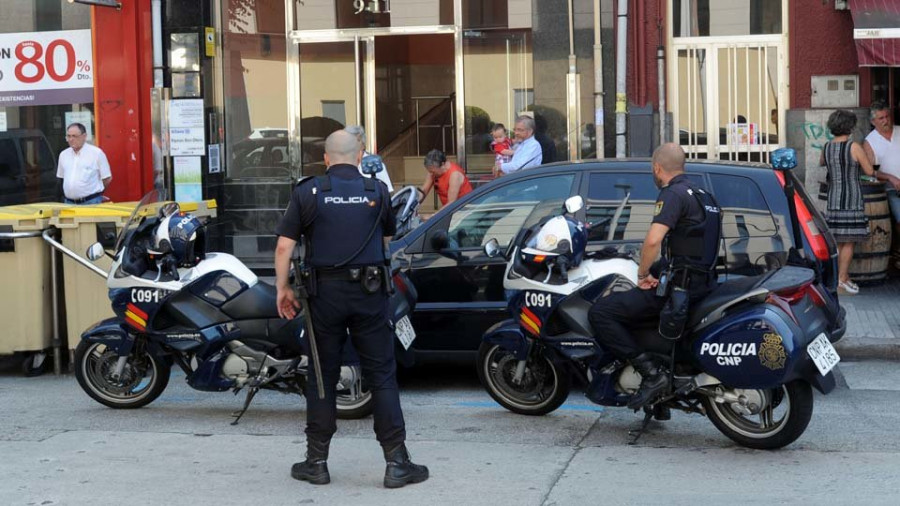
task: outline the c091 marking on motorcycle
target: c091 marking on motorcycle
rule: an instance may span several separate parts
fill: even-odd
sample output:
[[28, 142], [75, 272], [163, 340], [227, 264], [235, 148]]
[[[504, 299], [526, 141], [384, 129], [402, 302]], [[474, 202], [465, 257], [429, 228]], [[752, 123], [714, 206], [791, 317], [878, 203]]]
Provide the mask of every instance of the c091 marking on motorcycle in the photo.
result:
[[168, 290], [132, 288], [131, 293], [131, 302], [138, 303], [152, 303], [157, 304], [169, 294]]
[[551, 294], [547, 293], [527, 292], [525, 294], [525, 305], [528, 307], [551, 307], [552, 301]]

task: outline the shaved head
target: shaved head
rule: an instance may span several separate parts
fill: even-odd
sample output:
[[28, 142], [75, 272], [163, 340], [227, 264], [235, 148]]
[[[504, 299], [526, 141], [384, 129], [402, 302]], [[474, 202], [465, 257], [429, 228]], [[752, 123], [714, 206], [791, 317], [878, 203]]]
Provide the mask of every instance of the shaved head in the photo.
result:
[[675, 143], [666, 143], [657, 148], [652, 155], [652, 163], [659, 166], [662, 170], [668, 174], [673, 175], [684, 172], [685, 162], [685, 154], [681, 146]]
[[354, 165], [358, 165], [362, 147], [356, 136], [344, 130], [337, 130], [328, 136], [325, 143], [326, 161], [328, 166], [344, 163]]

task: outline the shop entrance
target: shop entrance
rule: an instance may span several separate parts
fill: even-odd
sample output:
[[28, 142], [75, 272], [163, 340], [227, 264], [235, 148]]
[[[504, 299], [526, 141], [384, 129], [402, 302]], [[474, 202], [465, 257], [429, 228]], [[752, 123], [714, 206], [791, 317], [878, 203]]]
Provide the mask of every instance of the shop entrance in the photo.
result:
[[363, 125], [367, 133], [367, 150], [382, 155], [395, 188], [405, 184], [418, 184], [424, 177], [422, 161], [429, 150], [439, 149], [454, 157], [457, 152], [457, 75], [453, 27], [429, 27], [417, 32], [408, 29], [398, 33], [379, 33], [369, 30], [329, 32], [300, 32], [295, 38], [299, 45], [299, 106], [295, 110], [299, 115], [299, 144], [295, 138], [292, 146], [300, 151], [300, 170], [302, 175], [324, 174], [324, 140], [332, 132], [350, 125]]

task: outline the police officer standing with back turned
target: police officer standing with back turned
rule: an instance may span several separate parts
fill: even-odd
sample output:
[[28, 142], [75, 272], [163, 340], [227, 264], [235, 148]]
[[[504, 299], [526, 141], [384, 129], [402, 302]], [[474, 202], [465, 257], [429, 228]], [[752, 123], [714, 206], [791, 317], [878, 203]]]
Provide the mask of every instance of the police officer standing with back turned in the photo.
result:
[[405, 444], [406, 433], [397, 384], [393, 337], [388, 321], [387, 277], [385, 270], [387, 243], [396, 228], [386, 185], [375, 179], [363, 177], [358, 170], [362, 155], [362, 147], [354, 135], [342, 130], [333, 133], [325, 140], [327, 175], [303, 180], [294, 188], [290, 203], [275, 231], [279, 236], [275, 254], [278, 313], [284, 318], [295, 318], [299, 305], [288, 279], [292, 252], [301, 236], [305, 237], [306, 264], [311, 268], [304, 276], [310, 296], [311, 319], [319, 353], [325, 396], [319, 399], [314, 375], [310, 373], [305, 394], [307, 399], [307, 460], [292, 465], [292, 478], [316, 484], [328, 484], [330, 480], [327, 463], [330, 441], [336, 430], [335, 388], [339, 379], [342, 349], [348, 332], [360, 357], [363, 375], [374, 398], [374, 429], [387, 463], [384, 480], [385, 487], [394, 488], [427, 480], [428, 468], [411, 462]]
[[[668, 373], [657, 358], [643, 350], [629, 333], [628, 328], [660, 321], [661, 313], [664, 319], [659, 330], [676, 318], [669, 318], [673, 300], [689, 303], [700, 300], [716, 287], [715, 265], [718, 257], [721, 226], [721, 215], [718, 205], [712, 197], [689, 179], [684, 172], [685, 154], [680, 145], [669, 143], [658, 147], [652, 158], [652, 167], [655, 183], [660, 189], [651, 226], [644, 240], [638, 272], [638, 287], [602, 298], [592, 306], [588, 316], [597, 340], [620, 359], [629, 361], [642, 377], [640, 389], [628, 403], [628, 407], [635, 410], [650, 404], [666, 391], [669, 385]], [[686, 309], [680, 316], [681, 329], [674, 332], [678, 337], [687, 317]], [[664, 258], [657, 262], [661, 252]]]

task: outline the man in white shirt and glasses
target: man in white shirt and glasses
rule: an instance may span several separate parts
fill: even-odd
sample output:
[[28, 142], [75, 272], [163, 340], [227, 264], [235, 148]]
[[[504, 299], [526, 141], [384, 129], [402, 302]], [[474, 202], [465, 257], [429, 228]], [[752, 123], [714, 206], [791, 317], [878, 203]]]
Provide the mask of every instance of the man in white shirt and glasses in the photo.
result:
[[103, 202], [103, 193], [112, 179], [110, 167], [106, 156], [101, 149], [86, 142], [87, 135], [85, 126], [80, 123], [73, 123], [66, 128], [66, 140], [70, 147], [60, 154], [58, 164], [57, 177], [62, 179], [64, 202], [68, 204], [84, 205], [97, 204]]
[[499, 176], [538, 166], [542, 164], [542, 149], [540, 143], [534, 138], [535, 128], [535, 121], [531, 117], [522, 115], [516, 119], [514, 131], [516, 141], [513, 148], [514, 152], [512, 158], [509, 162], [499, 163], [495, 166], [495, 175]]

